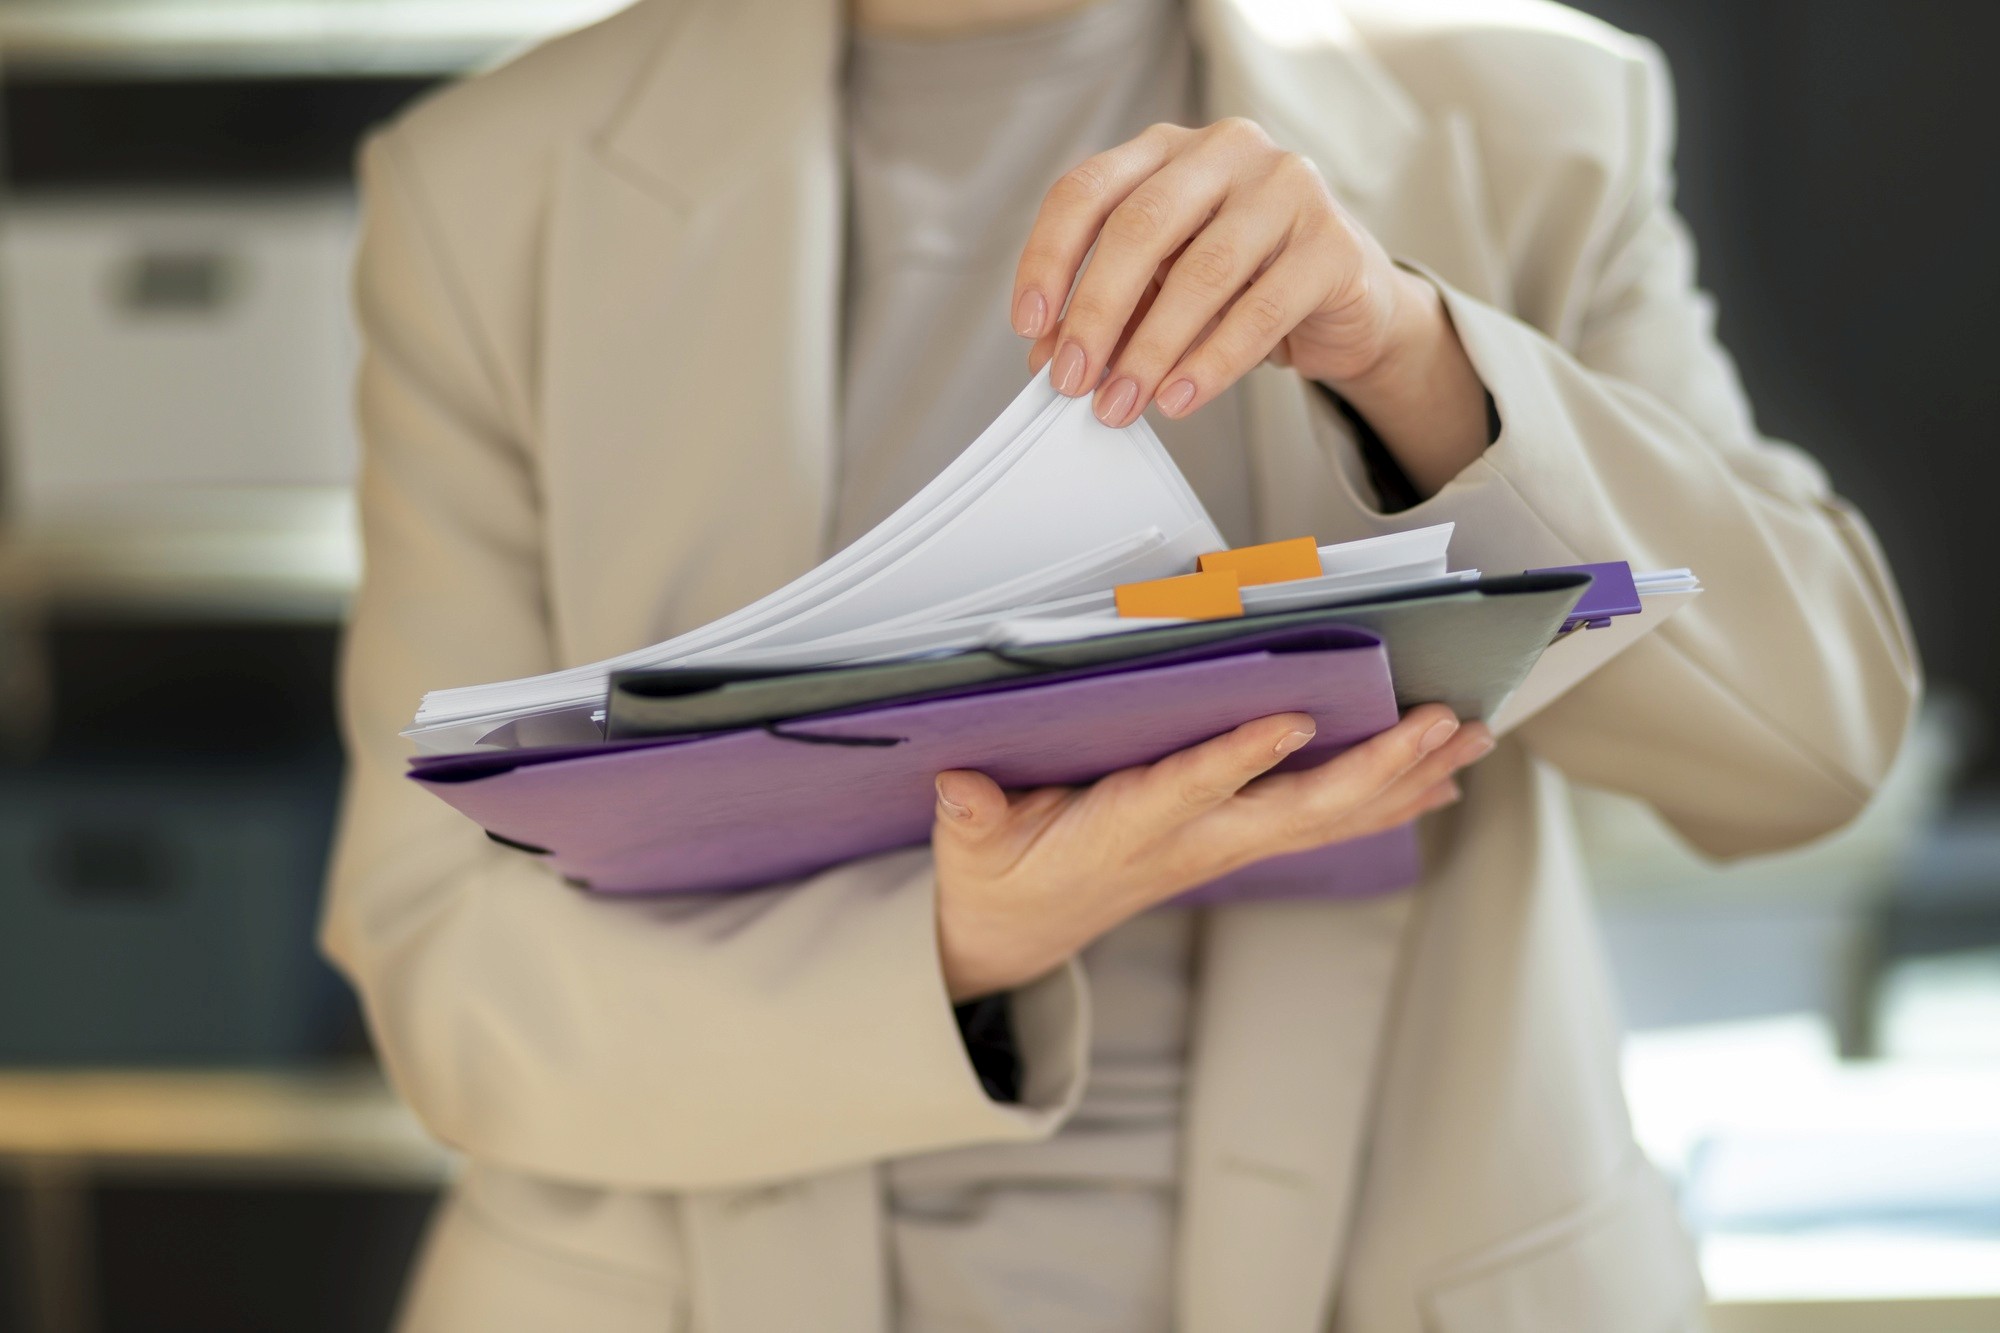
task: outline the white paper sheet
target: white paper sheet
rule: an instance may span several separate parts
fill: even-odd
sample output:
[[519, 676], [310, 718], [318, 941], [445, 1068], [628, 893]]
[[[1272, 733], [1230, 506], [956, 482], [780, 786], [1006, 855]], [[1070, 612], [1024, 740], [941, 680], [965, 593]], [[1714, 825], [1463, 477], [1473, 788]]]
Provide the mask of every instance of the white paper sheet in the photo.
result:
[[1077, 569], [1100, 557], [1114, 582], [1166, 577], [1189, 569], [1198, 555], [1225, 545], [1204, 509], [1144, 419], [1118, 431], [1096, 422], [1089, 400], [1056, 395], [1044, 372], [933, 482], [876, 528], [800, 579], [737, 613], [666, 642], [598, 663], [531, 678], [435, 692], [426, 697], [409, 734], [429, 753], [468, 748], [510, 723], [517, 734], [582, 735], [571, 714], [599, 706], [611, 672], [692, 661], [751, 660], [834, 640], [839, 655], [815, 660], [852, 660], [878, 653], [916, 619], [975, 606], [990, 610], [994, 589], [1015, 586], [1027, 597], [1054, 597], [1078, 585]]

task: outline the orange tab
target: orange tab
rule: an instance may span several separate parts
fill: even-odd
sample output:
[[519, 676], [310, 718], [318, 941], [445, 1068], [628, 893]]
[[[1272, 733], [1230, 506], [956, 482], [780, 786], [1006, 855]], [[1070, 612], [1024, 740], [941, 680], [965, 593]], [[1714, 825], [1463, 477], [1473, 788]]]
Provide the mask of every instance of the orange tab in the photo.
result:
[[1241, 616], [1243, 612], [1238, 579], [1233, 571], [1211, 571], [1117, 586], [1115, 593], [1118, 615], [1128, 618], [1166, 617], [1201, 620]]
[[1205, 554], [1199, 558], [1199, 569], [1204, 572], [1233, 571], [1238, 575], [1240, 586], [1248, 586], [1317, 577], [1322, 573], [1316, 540], [1308, 536]]

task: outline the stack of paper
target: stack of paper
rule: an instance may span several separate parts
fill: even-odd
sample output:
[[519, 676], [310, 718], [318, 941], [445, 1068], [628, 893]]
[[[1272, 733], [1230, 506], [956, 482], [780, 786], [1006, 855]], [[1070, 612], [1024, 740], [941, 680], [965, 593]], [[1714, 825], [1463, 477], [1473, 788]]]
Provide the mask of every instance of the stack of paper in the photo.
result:
[[[808, 666], [908, 656], [1002, 640], [1002, 626], [1063, 638], [1134, 625], [1111, 621], [1113, 586], [1185, 573], [1225, 541], [1145, 420], [1120, 430], [1107, 429], [1092, 416], [1090, 401], [1057, 395], [1044, 372], [935, 480], [873, 530], [803, 577], [730, 616], [673, 639], [613, 659], [531, 678], [436, 691], [426, 696], [408, 733], [426, 754], [595, 739], [609, 677], [615, 672], [677, 665]], [[1276, 609], [1444, 577], [1449, 526], [1322, 549], [1322, 578], [1244, 590], [1246, 609]]]

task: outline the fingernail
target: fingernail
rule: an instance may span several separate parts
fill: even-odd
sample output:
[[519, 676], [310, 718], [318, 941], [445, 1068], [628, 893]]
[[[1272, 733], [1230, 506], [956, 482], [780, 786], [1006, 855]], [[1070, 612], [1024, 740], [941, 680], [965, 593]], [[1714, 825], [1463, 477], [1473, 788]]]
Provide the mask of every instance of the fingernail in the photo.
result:
[[1196, 390], [1194, 384], [1190, 380], [1182, 379], [1175, 382], [1159, 395], [1158, 402], [1161, 409], [1167, 416], [1177, 418], [1186, 410], [1194, 398]]
[[1136, 402], [1138, 394], [1137, 383], [1128, 377], [1120, 377], [1109, 386], [1100, 400], [1097, 415], [1101, 422], [1109, 426], [1120, 426]]
[[1019, 336], [1033, 338], [1041, 335], [1047, 316], [1047, 303], [1038, 291], [1030, 290], [1023, 293], [1017, 301], [1014, 314], [1014, 328]]
[[1495, 739], [1488, 734], [1470, 742], [1463, 758], [1460, 762], [1464, 764], [1471, 764], [1483, 758], [1495, 748]]
[[1067, 396], [1074, 396], [1083, 386], [1088, 359], [1082, 348], [1074, 342], [1066, 342], [1057, 352], [1052, 370], [1052, 382], [1059, 392]]
[[949, 815], [956, 819], [968, 819], [972, 813], [969, 807], [952, 800], [945, 792], [943, 784], [941, 780], [935, 783], [939, 804]]
[[1315, 732], [1302, 730], [1293, 730], [1277, 742], [1274, 748], [1279, 757], [1286, 756], [1296, 752], [1310, 742], [1313, 738]]
[[1427, 755], [1434, 752], [1448, 741], [1456, 732], [1461, 724], [1456, 718], [1447, 718], [1436, 723], [1424, 733], [1419, 742], [1419, 754]]

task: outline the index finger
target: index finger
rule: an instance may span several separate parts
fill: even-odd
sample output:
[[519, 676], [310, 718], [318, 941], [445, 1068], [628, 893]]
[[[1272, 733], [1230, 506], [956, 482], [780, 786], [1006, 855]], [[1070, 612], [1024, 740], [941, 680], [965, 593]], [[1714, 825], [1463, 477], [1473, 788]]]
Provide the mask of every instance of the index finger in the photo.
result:
[[1192, 129], [1157, 123], [1122, 145], [1089, 158], [1059, 178], [1045, 195], [1018, 262], [1011, 309], [1015, 331], [1022, 337], [1039, 338], [1053, 329], [1085, 257], [1108, 215], [1141, 183], [1161, 168]]

